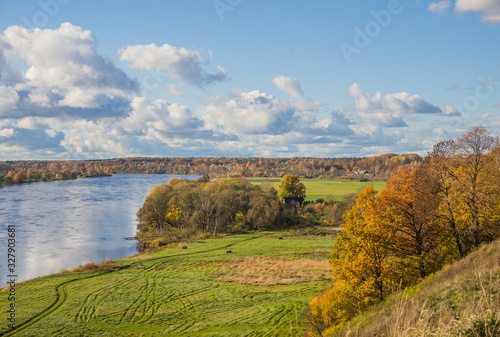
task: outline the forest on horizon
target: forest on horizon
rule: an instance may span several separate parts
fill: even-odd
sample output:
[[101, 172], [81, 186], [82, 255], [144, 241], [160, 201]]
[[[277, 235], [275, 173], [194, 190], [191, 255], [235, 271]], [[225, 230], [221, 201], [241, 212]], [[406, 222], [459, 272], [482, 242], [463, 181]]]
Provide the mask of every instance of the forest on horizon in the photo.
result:
[[228, 158], [224, 157], [188, 158], [177, 157], [151, 158], [126, 158], [95, 160], [30, 160], [0, 161], [0, 185], [7, 185], [26, 182], [71, 179], [88, 176], [98, 176], [110, 174], [168, 174], [191, 175], [207, 175], [212, 178], [235, 177], [264, 177], [275, 178], [290, 174], [296, 175], [302, 178], [339, 179], [357, 180], [361, 179], [380, 180], [385, 181], [396, 172], [402, 168], [414, 168], [420, 165], [424, 159], [416, 154], [399, 154], [390, 153], [366, 158]]

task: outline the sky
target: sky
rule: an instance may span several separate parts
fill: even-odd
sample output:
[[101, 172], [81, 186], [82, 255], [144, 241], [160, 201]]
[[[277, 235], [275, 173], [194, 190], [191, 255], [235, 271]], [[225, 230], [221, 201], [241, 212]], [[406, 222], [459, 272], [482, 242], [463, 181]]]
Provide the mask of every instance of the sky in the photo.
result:
[[206, 157], [364, 157], [393, 152], [426, 154], [439, 141], [457, 138], [473, 126], [484, 126], [494, 135], [500, 135], [500, 0], [446, 0], [442, 1], [388, 0], [317, 0], [313, 1], [209, 0], [158, 0], [142, 1], [120, 0], [62, 0], [14, 1], [0, 0], [0, 160], [33, 159], [55, 159], [68, 160], [147, 156]]

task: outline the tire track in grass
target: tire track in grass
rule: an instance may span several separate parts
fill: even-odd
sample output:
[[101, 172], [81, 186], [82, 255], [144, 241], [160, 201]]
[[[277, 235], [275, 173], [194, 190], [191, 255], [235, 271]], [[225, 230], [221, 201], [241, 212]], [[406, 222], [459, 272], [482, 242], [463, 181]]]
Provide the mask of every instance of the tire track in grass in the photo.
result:
[[[169, 259], [176, 257], [182, 257], [206, 253], [226, 249], [247, 241], [254, 240], [269, 235], [267, 234], [255, 236], [223, 246], [205, 250], [190, 253], [178, 254], [140, 260], [121, 267], [119, 269], [107, 271], [100, 274], [82, 278], [77, 278], [66, 281], [56, 286], [56, 300], [49, 306], [47, 308], [36, 314], [12, 330], [7, 332], [2, 336], [11, 336], [23, 331], [32, 325], [47, 317], [60, 308], [66, 301], [69, 295], [66, 288], [70, 284], [85, 280], [91, 279], [126, 269], [139, 264], [160, 260], [159, 264], [167, 263]], [[125, 314], [120, 320], [121, 323], [127, 312]]]
[[121, 282], [117, 285], [115, 284], [107, 286], [90, 293], [81, 307], [75, 318], [75, 322], [87, 322], [91, 319], [95, 318], [98, 306], [103, 301], [109, 296], [111, 295], [112, 291], [128, 285], [132, 283], [137, 279], [134, 278], [129, 278]]
[[[154, 314], [153, 308], [156, 301], [157, 284], [156, 277], [153, 275], [148, 281], [147, 289], [145, 293], [145, 297], [143, 301], [139, 306], [137, 312], [142, 312], [142, 316], [136, 319], [137, 323], [147, 320], [151, 319]], [[149, 312], [151, 308], [151, 314]], [[135, 319], [135, 315], [134, 318], [132, 321]]]
[[67, 290], [67, 286], [72, 283], [97, 277], [107, 274], [114, 271], [109, 271], [98, 275], [94, 275], [87, 277], [83, 278], [79, 278], [66, 281], [56, 286], [56, 298], [54, 302], [48, 307], [43, 311], [33, 316], [23, 323], [17, 326], [17, 327], [2, 336], [11, 336], [20, 332], [26, 329], [32, 325], [45, 318], [61, 307], [65, 303], [67, 299], [69, 294]]
[[132, 322], [137, 312], [140, 308], [141, 304], [144, 302], [143, 297], [147, 296], [144, 294], [148, 291], [149, 285], [149, 278], [146, 277], [144, 280], [146, 281], [146, 285], [144, 286], [140, 286], [141, 291], [139, 295], [125, 311], [121, 318], [120, 317], [119, 323], [122, 323], [125, 318], [128, 322]]

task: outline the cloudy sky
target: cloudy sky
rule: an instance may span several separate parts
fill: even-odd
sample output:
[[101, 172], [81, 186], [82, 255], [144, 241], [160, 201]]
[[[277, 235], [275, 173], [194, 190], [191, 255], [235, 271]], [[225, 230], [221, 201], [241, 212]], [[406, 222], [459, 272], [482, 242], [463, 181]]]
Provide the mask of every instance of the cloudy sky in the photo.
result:
[[437, 2], [401, 0], [368, 1], [364, 0], [273, 1], [247, 0], [155, 0], [149, 1], [111, 0], [102, 1], [60, 0], [12, 1], [0, 0], [0, 160], [19, 159], [81, 159], [141, 156], [217, 156], [312, 157], [370, 156], [389, 152], [425, 154], [438, 141], [457, 137], [472, 126], [484, 125], [494, 134], [500, 134], [500, 0], [454, 0]]

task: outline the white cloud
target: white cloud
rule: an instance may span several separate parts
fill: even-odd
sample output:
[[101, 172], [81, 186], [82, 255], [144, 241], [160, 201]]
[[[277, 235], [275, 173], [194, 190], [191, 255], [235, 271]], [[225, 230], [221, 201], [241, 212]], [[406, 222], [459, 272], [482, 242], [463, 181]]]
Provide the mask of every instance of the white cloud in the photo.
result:
[[450, 0], [445, 0], [435, 3], [430, 3], [428, 7], [429, 11], [437, 15], [444, 15], [448, 10], [451, 6], [451, 4]]
[[[15, 90], [20, 98], [17, 102], [17, 111], [10, 110], [8, 114], [0, 109], [0, 115], [4, 117], [19, 118], [27, 116], [51, 116], [64, 115], [82, 118], [94, 118], [111, 113], [119, 116], [127, 111], [127, 105], [124, 101], [126, 96], [139, 90], [138, 82], [132, 79], [108, 59], [97, 53], [97, 42], [92, 33], [69, 23], [64, 23], [57, 29], [28, 29], [18, 26], [8, 27], [0, 36], [0, 43], [2, 47], [4, 56], [0, 55], [0, 72], [5, 68], [1, 61], [3, 57], [26, 65], [26, 70], [16, 69], [15, 71], [9, 70], [9, 76], [0, 76], [0, 81], [11, 90]], [[22, 74], [22, 78], [16, 77], [15, 74]], [[123, 108], [119, 112], [116, 108]]]
[[119, 50], [121, 60], [128, 61], [131, 68], [146, 70], [154, 70], [158, 72], [164, 71], [168, 73], [171, 78], [181, 80], [188, 84], [202, 87], [222, 81], [226, 79], [227, 75], [225, 70], [222, 66], [218, 66], [214, 74], [208, 73], [204, 66], [205, 61], [200, 52], [195, 50], [191, 50], [184, 48], [179, 48], [166, 44], [159, 46], [155, 44], [139, 45], [126, 47]]
[[314, 110], [306, 111], [301, 111], [296, 98], [302, 98], [303, 96], [298, 80], [286, 78], [278, 78], [277, 85], [290, 92], [291, 101], [281, 101], [273, 96], [257, 90], [246, 92], [235, 91], [225, 100], [218, 98], [208, 105], [199, 107], [196, 112], [206, 123], [206, 128], [238, 137], [239, 142], [230, 142], [232, 148], [237, 149], [249, 155], [263, 155], [271, 153], [275, 155], [290, 155], [294, 153], [301, 155], [310, 155], [310, 153], [298, 153], [298, 144], [317, 144], [340, 143], [341, 139], [353, 135], [354, 131], [350, 127], [351, 123], [342, 112], [332, 111], [329, 118], [317, 120], [317, 105], [313, 106]]
[[41, 120], [40, 118], [34, 117], [27, 117], [17, 121], [17, 127], [27, 129], [43, 129], [48, 128], [48, 125]]
[[273, 84], [281, 90], [282, 90], [288, 93], [292, 99], [294, 99], [298, 100], [303, 99], [304, 95], [301, 86], [299, 82], [296, 78], [293, 79], [289, 77], [287, 77], [283, 75], [278, 75], [280, 76], [276, 76], [273, 80]]
[[442, 110], [442, 115], [449, 116], [459, 116], [460, 114], [460, 112], [454, 107], [447, 105], [443, 105], [445, 106], [440, 106], [441, 112]]
[[229, 100], [223, 100], [218, 97], [211, 104], [199, 107], [196, 112], [207, 123], [207, 127], [214, 130], [219, 129], [221, 126], [225, 132], [236, 134], [249, 134], [280, 133], [289, 131], [290, 127], [289, 122], [295, 111], [286, 103], [278, 100], [272, 96], [258, 90], [254, 90], [249, 92], [240, 92], [234, 91], [231, 95]]
[[350, 95], [354, 98], [355, 104], [354, 108], [359, 111], [387, 111], [403, 115], [404, 114], [418, 113], [419, 114], [438, 114], [442, 113], [442, 109], [427, 102], [420, 95], [411, 95], [405, 92], [383, 95], [379, 91], [372, 97], [367, 93], [363, 92], [359, 84], [354, 83], [349, 89]]
[[289, 95], [294, 106], [298, 110], [310, 110], [317, 111], [318, 107], [322, 105], [320, 101], [314, 100], [306, 99], [303, 92], [300, 84], [298, 80], [294, 78], [287, 77], [283, 75], [279, 75], [274, 78], [272, 83], [279, 89], [285, 92]]
[[20, 99], [18, 93], [11, 87], [0, 84], [0, 119], [4, 115], [14, 114], [16, 109], [17, 109], [17, 105]]
[[14, 136], [15, 132], [16, 131], [12, 128], [8, 128], [4, 129], [0, 129], [0, 137], [10, 138]]
[[439, 107], [426, 102], [420, 95], [411, 95], [405, 92], [384, 95], [379, 92], [372, 96], [362, 90], [359, 84], [354, 83], [348, 90], [350, 95], [354, 100], [354, 104], [351, 109], [364, 119], [376, 125], [388, 127], [403, 127], [408, 126], [402, 117], [410, 114], [425, 114], [451, 116], [456, 116], [460, 113], [453, 107], [446, 105]]
[[457, 0], [455, 6], [456, 11], [460, 14], [470, 11], [481, 13], [481, 21], [486, 23], [495, 24], [500, 24], [500, 2], [497, 0], [473, 0], [475, 1], [467, 0]]
[[180, 96], [185, 94], [177, 87], [173, 84], [167, 84], [166, 86], [167, 90], [167, 94], [175, 96]]
[[193, 137], [196, 132], [203, 126], [203, 122], [192, 114], [190, 110], [185, 106], [176, 103], [171, 104], [164, 100], [157, 100], [152, 103], [144, 97], [135, 97], [132, 102], [132, 110], [127, 118], [126, 118], [118, 124], [120, 128], [124, 130], [127, 134], [138, 135], [146, 135], [152, 133], [162, 133], [166, 136], [177, 137]]

